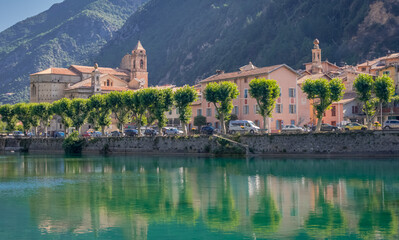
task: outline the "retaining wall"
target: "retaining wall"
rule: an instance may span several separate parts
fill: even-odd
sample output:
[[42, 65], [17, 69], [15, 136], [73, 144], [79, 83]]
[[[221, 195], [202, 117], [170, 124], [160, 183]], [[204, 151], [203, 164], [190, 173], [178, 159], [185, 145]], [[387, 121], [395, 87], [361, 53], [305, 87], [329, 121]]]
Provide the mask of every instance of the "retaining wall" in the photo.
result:
[[[376, 154], [399, 155], [399, 132], [370, 131], [370, 132], [332, 133], [308, 134], [277, 135], [263, 136], [246, 136], [234, 137], [237, 141], [248, 146], [249, 154], [267, 154]], [[232, 151], [245, 153], [245, 147], [228, 143], [231, 148], [227, 148], [220, 140], [215, 137], [203, 136], [195, 137], [162, 137], [120, 138], [99, 138], [87, 140], [84, 148], [84, 152], [93, 152], [98, 153], [102, 152], [115, 153], [153, 153], [158, 154], [169, 153], [173, 154], [178, 153], [192, 154], [231, 153], [230, 149], [241, 151]], [[62, 139], [25, 139], [3, 138], [0, 141], [0, 150], [7, 151], [37, 151], [45, 153], [58, 152], [62, 152]]]

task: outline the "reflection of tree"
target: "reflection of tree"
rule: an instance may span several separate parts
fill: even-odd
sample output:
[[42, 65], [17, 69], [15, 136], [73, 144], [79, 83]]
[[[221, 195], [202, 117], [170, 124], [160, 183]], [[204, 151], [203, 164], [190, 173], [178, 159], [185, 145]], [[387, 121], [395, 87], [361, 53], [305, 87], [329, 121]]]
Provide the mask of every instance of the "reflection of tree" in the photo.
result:
[[268, 191], [262, 197], [259, 203], [259, 208], [257, 212], [251, 217], [251, 221], [253, 226], [254, 231], [258, 237], [263, 234], [270, 233], [274, 232], [278, 230], [281, 218], [280, 214], [276, 206], [276, 203]]
[[345, 233], [345, 220], [339, 207], [332, 204], [332, 203], [325, 200], [321, 190], [317, 203], [315, 210], [310, 213], [305, 223], [305, 227], [308, 234], [313, 237], [318, 238], [328, 238], [332, 236], [337, 236], [341, 235]]
[[234, 231], [239, 224], [239, 212], [236, 210], [235, 205], [234, 197], [233, 196], [230, 182], [227, 177], [220, 179], [217, 191], [217, 198], [215, 206], [209, 206], [209, 207], [204, 218], [205, 221], [209, 228], [225, 231]]
[[398, 234], [398, 217], [390, 207], [383, 207], [381, 197], [373, 194], [369, 200], [368, 205], [362, 212], [359, 221], [359, 231], [361, 236], [365, 239], [375, 239], [377, 233], [382, 234], [385, 238], [390, 239], [397, 239], [392, 237]]

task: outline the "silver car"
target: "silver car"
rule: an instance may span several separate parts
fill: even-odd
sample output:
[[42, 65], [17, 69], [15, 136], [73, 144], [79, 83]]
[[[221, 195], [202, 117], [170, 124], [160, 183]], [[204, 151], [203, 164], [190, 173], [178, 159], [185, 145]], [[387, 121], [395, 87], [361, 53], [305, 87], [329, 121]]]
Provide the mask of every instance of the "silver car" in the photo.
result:
[[303, 133], [304, 131], [304, 129], [300, 127], [293, 125], [285, 125], [284, 127], [283, 125], [281, 132], [284, 133]]
[[165, 132], [165, 135], [169, 136], [172, 135], [172, 136], [175, 135], [179, 135], [183, 134], [183, 131], [179, 130], [176, 128], [169, 128], [171, 129], [167, 129]]
[[399, 129], [399, 120], [389, 120], [385, 121], [384, 125], [384, 129]]

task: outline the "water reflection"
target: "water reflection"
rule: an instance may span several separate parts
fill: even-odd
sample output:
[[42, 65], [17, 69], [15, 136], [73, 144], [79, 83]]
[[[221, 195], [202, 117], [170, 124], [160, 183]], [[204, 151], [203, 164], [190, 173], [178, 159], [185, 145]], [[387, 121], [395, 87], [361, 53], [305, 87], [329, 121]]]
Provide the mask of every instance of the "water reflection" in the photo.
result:
[[[60, 156], [11, 155], [0, 158], [0, 210], [3, 214], [0, 220], [0, 239], [51, 239], [59, 235], [67, 239], [155, 239], [159, 238], [188, 239], [192, 236], [201, 239], [259, 239], [274, 238], [321, 239], [330, 238], [357, 239], [398, 239], [399, 181], [399, 164], [395, 159], [375, 160], [316, 159], [312, 160], [290, 159], [218, 159], [196, 158], [140, 157], [93, 157], [71, 158]], [[25, 231], [19, 231], [22, 222]]]

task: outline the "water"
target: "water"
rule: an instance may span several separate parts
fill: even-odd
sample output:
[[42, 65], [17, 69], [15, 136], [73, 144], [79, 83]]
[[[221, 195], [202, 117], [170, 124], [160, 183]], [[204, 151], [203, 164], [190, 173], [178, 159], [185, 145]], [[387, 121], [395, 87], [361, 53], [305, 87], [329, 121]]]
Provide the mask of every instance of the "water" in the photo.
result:
[[246, 159], [219, 158], [118, 156], [108, 157], [97, 156], [74, 158], [61, 156], [7, 155], [0, 157], [0, 239], [234, 239], [398, 239], [399, 193], [399, 159], [264, 159], [260, 158]]

